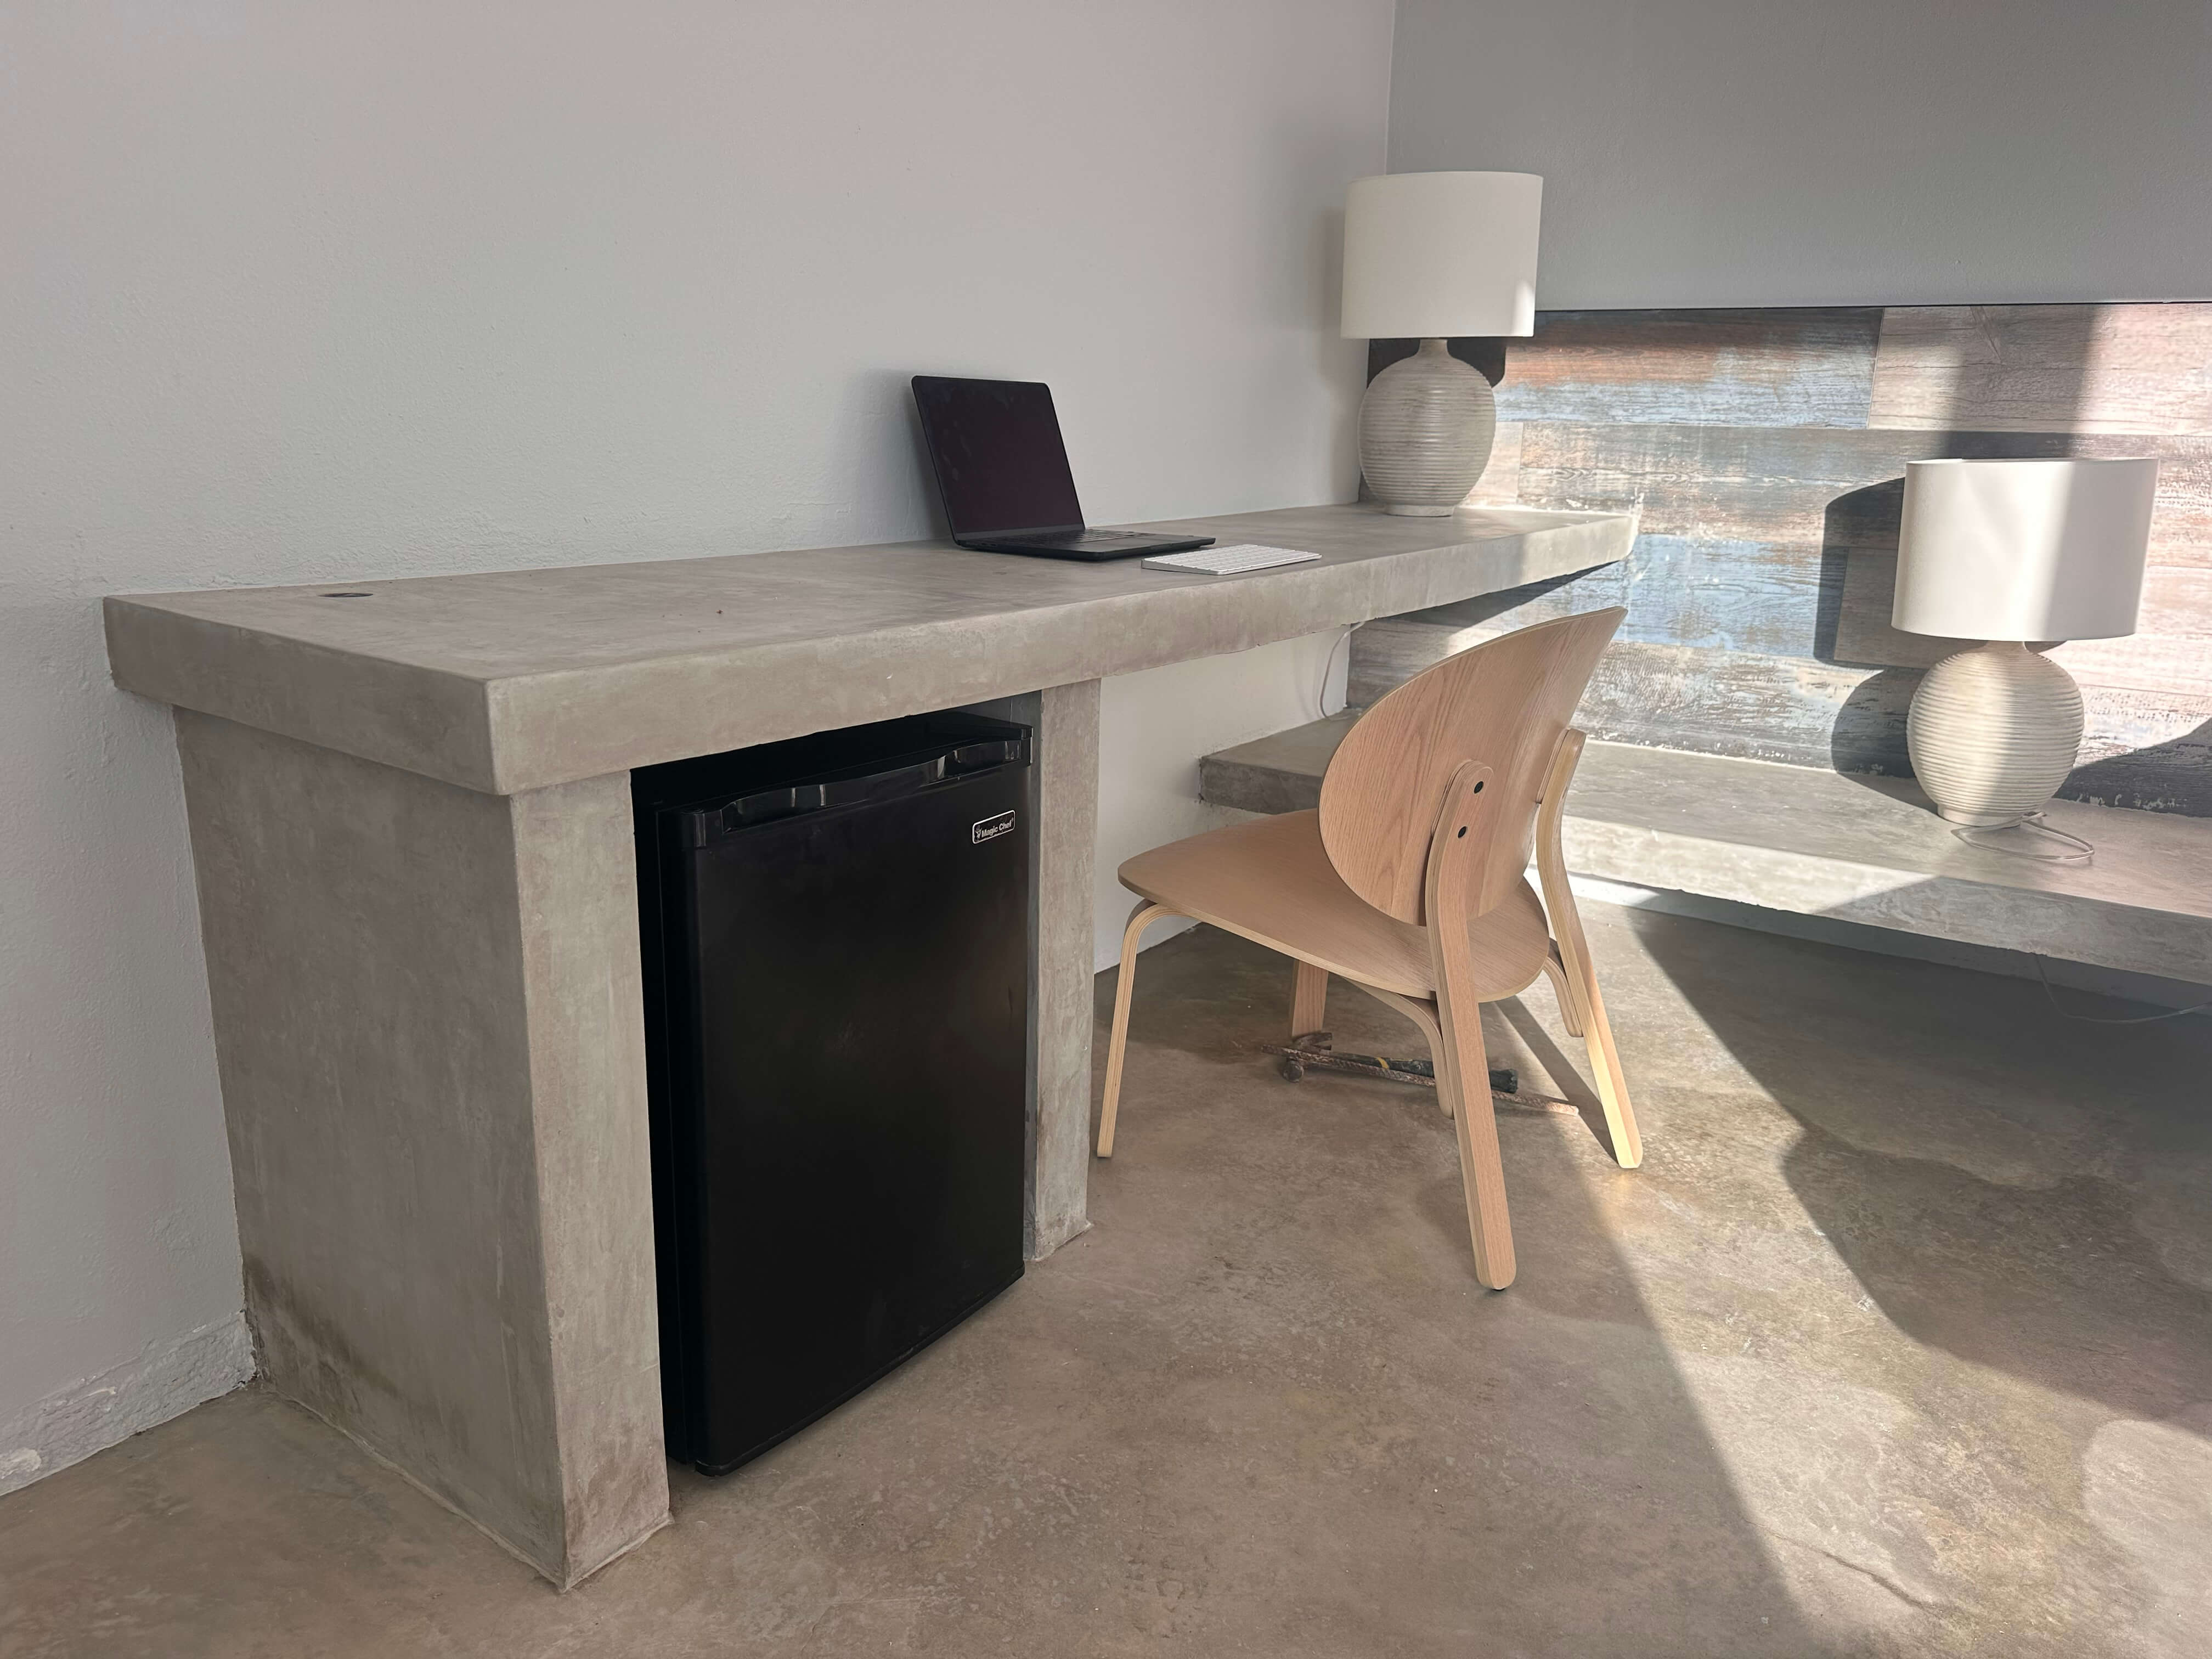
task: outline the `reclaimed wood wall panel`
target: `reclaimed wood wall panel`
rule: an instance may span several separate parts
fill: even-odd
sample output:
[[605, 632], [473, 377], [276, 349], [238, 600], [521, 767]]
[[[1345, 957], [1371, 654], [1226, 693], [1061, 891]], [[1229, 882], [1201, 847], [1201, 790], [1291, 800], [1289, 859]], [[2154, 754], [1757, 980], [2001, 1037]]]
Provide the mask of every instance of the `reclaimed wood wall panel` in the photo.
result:
[[[1640, 533], [1629, 560], [1565, 581], [1367, 626], [1353, 640], [1352, 696], [1364, 702], [1450, 650], [1544, 617], [1619, 602], [1630, 611], [1585, 703], [1584, 720], [1599, 737], [1848, 770], [1906, 773], [1904, 717], [1922, 670], [1962, 643], [1904, 634], [1889, 627], [1905, 462], [1941, 457], [2154, 456], [2162, 462], [2139, 632], [2124, 640], [2061, 642], [2053, 652], [2082, 684], [2089, 725], [2081, 762], [2063, 793], [2117, 804], [2212, 815], [2212, 304], [1543, 313], [1532, 339], [1504, 341], [1498, 451], [1471, 501], [1638, 513]], [[1500, 342], [1468, 343], [1462, 355], [1494, 365]]]
[[1894, 307], [1884, 313], [1874, 371], [1870, 426], [2166, 434], [2212, 433], [2212, 307], [2186, 304]]
[[1497, 389], [1499, 419], [1760, 426], [1864, 427], [1869, 421], [1881, 311], [1852, 309], [1570, 312], [1547, 313], [1540, 332], [1529, 342], [1507, 342], [1507, 374]]

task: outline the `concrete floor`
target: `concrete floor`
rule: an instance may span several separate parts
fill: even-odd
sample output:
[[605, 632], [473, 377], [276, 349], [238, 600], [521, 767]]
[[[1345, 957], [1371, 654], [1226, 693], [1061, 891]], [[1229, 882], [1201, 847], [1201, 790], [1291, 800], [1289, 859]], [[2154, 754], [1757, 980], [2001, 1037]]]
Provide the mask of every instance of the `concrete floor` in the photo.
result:
[[[2212, 1645], [2212, 1020], [2103, 1027], [2060, 1020], [2035, 985], [1594, 905], [1588, 918], [1647, 1135], [1646, 1167], [1619, 1172], [1578, 1119], [1516, 1115], [1501, 1122], [1522, 1261], [1519, 1284], [1498, 1296], [1474, 1285], [1449, 1127], [1425, 1092], [1351, 1079], [1283, 1084], [1251, 1046], [1274, 1038], [1288, 1007], [1288, 967], [1221, 934], [1188, 934], [1144, 957], [1120, 1150], [1093, 1182], [1094, 1229], [896, 1376], [751, 1468], [718, 1482], [677, 1474], [674, 1527], [566, 1597], [304, 1413], [248, 1389], [0, 1501], [0, 1654], [16, 1655], [1073, 1655], [2203, 1656]], [[1542, 986], [1489, 1012], [1494, 1053], [1586, 1102]], [[1418, 1053], [1395, 1017], [1340, 987], [1330, 1006], [1340, 1046]]]

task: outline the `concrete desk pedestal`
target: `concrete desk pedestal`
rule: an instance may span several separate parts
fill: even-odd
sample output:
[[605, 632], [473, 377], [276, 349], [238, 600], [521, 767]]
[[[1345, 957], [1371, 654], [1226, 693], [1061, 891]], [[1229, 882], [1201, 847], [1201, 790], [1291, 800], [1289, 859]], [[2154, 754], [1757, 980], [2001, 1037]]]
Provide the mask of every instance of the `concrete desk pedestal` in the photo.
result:
[[1162, 526], [1318, 551], [1321, 562], [1225, 580], [991, 556], [929, 543], [394, 581], [110, 599], [106, 618], [116, 684], [176, 707], [252, 1325], [264, 1380], [370, 1447], [565, 1587], [666, 1522], [634, 853], [627, 774], [631, 768], [931, 709], [984, 706], [1037, 728], [1029, 1253], [1041, 1257], [1085, 1227], [1099, 678], [1511, 588], [1622, 557], [1633, 526], [1622, 516], [1491, 509], [1425, 520], [1338, 506], [1248, 514]]

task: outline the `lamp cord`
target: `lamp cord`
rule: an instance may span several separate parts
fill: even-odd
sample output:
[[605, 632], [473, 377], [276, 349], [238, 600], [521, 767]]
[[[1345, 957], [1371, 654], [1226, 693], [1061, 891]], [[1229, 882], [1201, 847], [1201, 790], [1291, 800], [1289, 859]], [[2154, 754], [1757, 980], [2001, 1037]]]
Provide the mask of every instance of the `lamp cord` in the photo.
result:
[[1352, 635], [1363, 623], [1353, 623], [1345, 628], [1338, 641], [1334, 642], [1325, 662], [1322, 677], [1316, 690], [1316, 705], [1318, 716], [1322, 719], [1330, 718], [1326, 705], [1326, 692], [1338, 653], [1346, 647]]
[[2142, 1017], [2099, 1017], [2068, 1012], [2060, 1006], [2045, 967], [2045, 957], [2037, 954], [2033, 957], [2039, 978], [2053, 1010], [2063, 1018], [2077, 1022], [2123, 1025], [2154, 1023], [2186, 1015], [2212, 1012], [2212, 1001]]
[[[1977, 830], [1988, 833], [1987, 826], [1955, 826], [1951, 833], [1967, 845], [2038, 861], [2069, 864], [2089, 863], [2094, 850], [2093, 842], [2051, 826], [2043, 812], [2030, 813], [2015, 823], [2000, 828], [2029, 830], [2068, 843], [2073, 850], [2062, 853], [2042, 853], [1974, 839]], [[2054, 1012], [2067, 1019], [2081, 1023], [2126, 1025], [2155, 1023], [2191, 1014], [2212, 1012], [2212, 1001], [2141, 1017], [2104, 1017], [2070, 1012], [2060, 1006], [2045, 966], [2045, 957], [2033, 955], [2037, 976]]]
[[[2000, 826], [1956, 825], [1950, 832], [1967, 846], [2035, 861], [2074, 865], [2091, 862], [2094, 850], [2094, 842], [2051, 826], [2041, 811], [2027, 814], [2015, 823]], [[1975, 838], [1979, 834], [1998, 833], [2015, 829], [2030, 830], [2066, 843], [2071, 850], [2062, 852], [2041, 852]]]

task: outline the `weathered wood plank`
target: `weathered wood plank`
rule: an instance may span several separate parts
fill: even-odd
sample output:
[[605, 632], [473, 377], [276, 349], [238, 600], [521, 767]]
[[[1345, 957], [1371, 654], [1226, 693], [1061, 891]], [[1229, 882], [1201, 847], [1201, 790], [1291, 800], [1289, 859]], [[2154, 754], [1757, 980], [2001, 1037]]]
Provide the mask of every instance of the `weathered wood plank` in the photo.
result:
[[1911, 672], [1855, 669], [1806, 659], [1638, 642], [1615, 643], [1602, 659], [1577, 721], [1597, 738], [1785, 763], [1900, 775], [1907, 771], [1904, 721], [1918, 676]]
[[1980, 641], [1904, 632], [1891, 626], [1897, 562], [1893, 540], [1889, 550], [1868, 547], [1830, 549], [1824, 557], [1832, 574], [1841, 573], [1833, 603], [1833, 626], [1816, 654], [1840, 664], [1869, 667], [1925, 667]]
[[2049, 652], [2051, 659], [2063, 665], [2083, 687], [2188, 697], [2212, 697], [2212, 643], [2203, 637], [2139, 634], [2118, 639], [2061, 642]]
[[1468, 505], [1518, 505], [1520, 501], [1519, 468], [1522, 447], [1522, 430], [1518, 423], [1501, 421], [1497, 427], [1492, 456], [1480, 479], [1464, 501]]
[[1878, 428], [1976, 428], [2075, 433], [2212, 434], [2212, 303], [1891, 307], [1884, 313], [1873, 371], [1869, 424]]
[[1857, 428], [1866, 426], [1871, 402], [1876, 343], [1881, 313], [1876, 307], [1761, 310], [1567, 311], [1539, 313], [1533, 337], [1505, 341], [1504, 374], [1497, 392], [1500, 418], [1611, 422]]
[[[2065, 641], [2051, 653], [2082, 684], [2212, 696], [2212, 570], [2153, 567], [2146, 572], [2139, 630], [2124, 638]], [[1817, 654], [1838, 663], [1868, 666], [1926, 666], [1976, 642], [1905, 633], [1890, 627], [1896, 564], [1895, 555], [1863, 548], [1852, 550], [1844, 562], [1832, 646]]]
[[[1581, 422], [1528, 422], [1522, 427], [1518, 472], [1522, 504], [1642, 511], [1642, 532], [1781, 545], [1885, 545], [1893, 551], [1905, 461], [1943, 457], [2150, 456], [2161, 461], [2152, 532], [2152, 563], [2212, 567], [2212, 443], [2203, 437], [1998, 432], [1851, 431], [1815, 428], [1735, 428], [1690, 425], [1603, 426]], [[1891, 493], [1844, 500], [1853, 492], [1886, 484]]]
[[1613, 563], [1565, 578], [1554, 579], [1446, 606], [1368, 622], [1353, 631], [1348, 651], [1346, 699], [1350, 706], [1364, 706], [1445, 657], [1498, 635], [1543, 621], [1626, 602], [1626, 584], [1622, 563]]
[[1925, 665], [1956, 647], [1915, 641], [1887, 627], [1906, 460], [1938, 453], [1997, 454], [2164, 451], [2142, 634], [2172, 642], [2075, 651], [2088, 679], [2124, 672], [2118, 683], [2148, 690], [2200, 690], [2211, 670], [2187, 644], [2212, 625], [2211, 443], [2203, 439], [2034, 434], [1956, 434], [1693, 427], [1595, 427], [1580, 423], [1534, 422], [1522, 428], [1519, 475], [1522, 501], [1528, 505], [1600, 505], [1640, 512], [1643, 533], [1622, 571], [1631, 616], [1622, 638], [1822, 659], [1866, 665]]
[[[1823, 566], [1817, 549], [1773, 550], [1752, 544], [1662, 536], [1638, 538], [1627, 559], [1583, 575], [1539, 600], [1535, 595], [1510, 606], [1447, 606], [1417, 617], [1463, 629], [1501, 610], [1510, 610], [1512, 628], [1607, 605], [1626, 605], [1630, 613], [1617, 637], [1629, 640], [1814, 656]], [[1382, 623], [1370, 623], [1355, 636], [1355, 646], [1370, 653], [1389, 636]], [[1469, 644], [1491, 633], [1470, 634]]]

